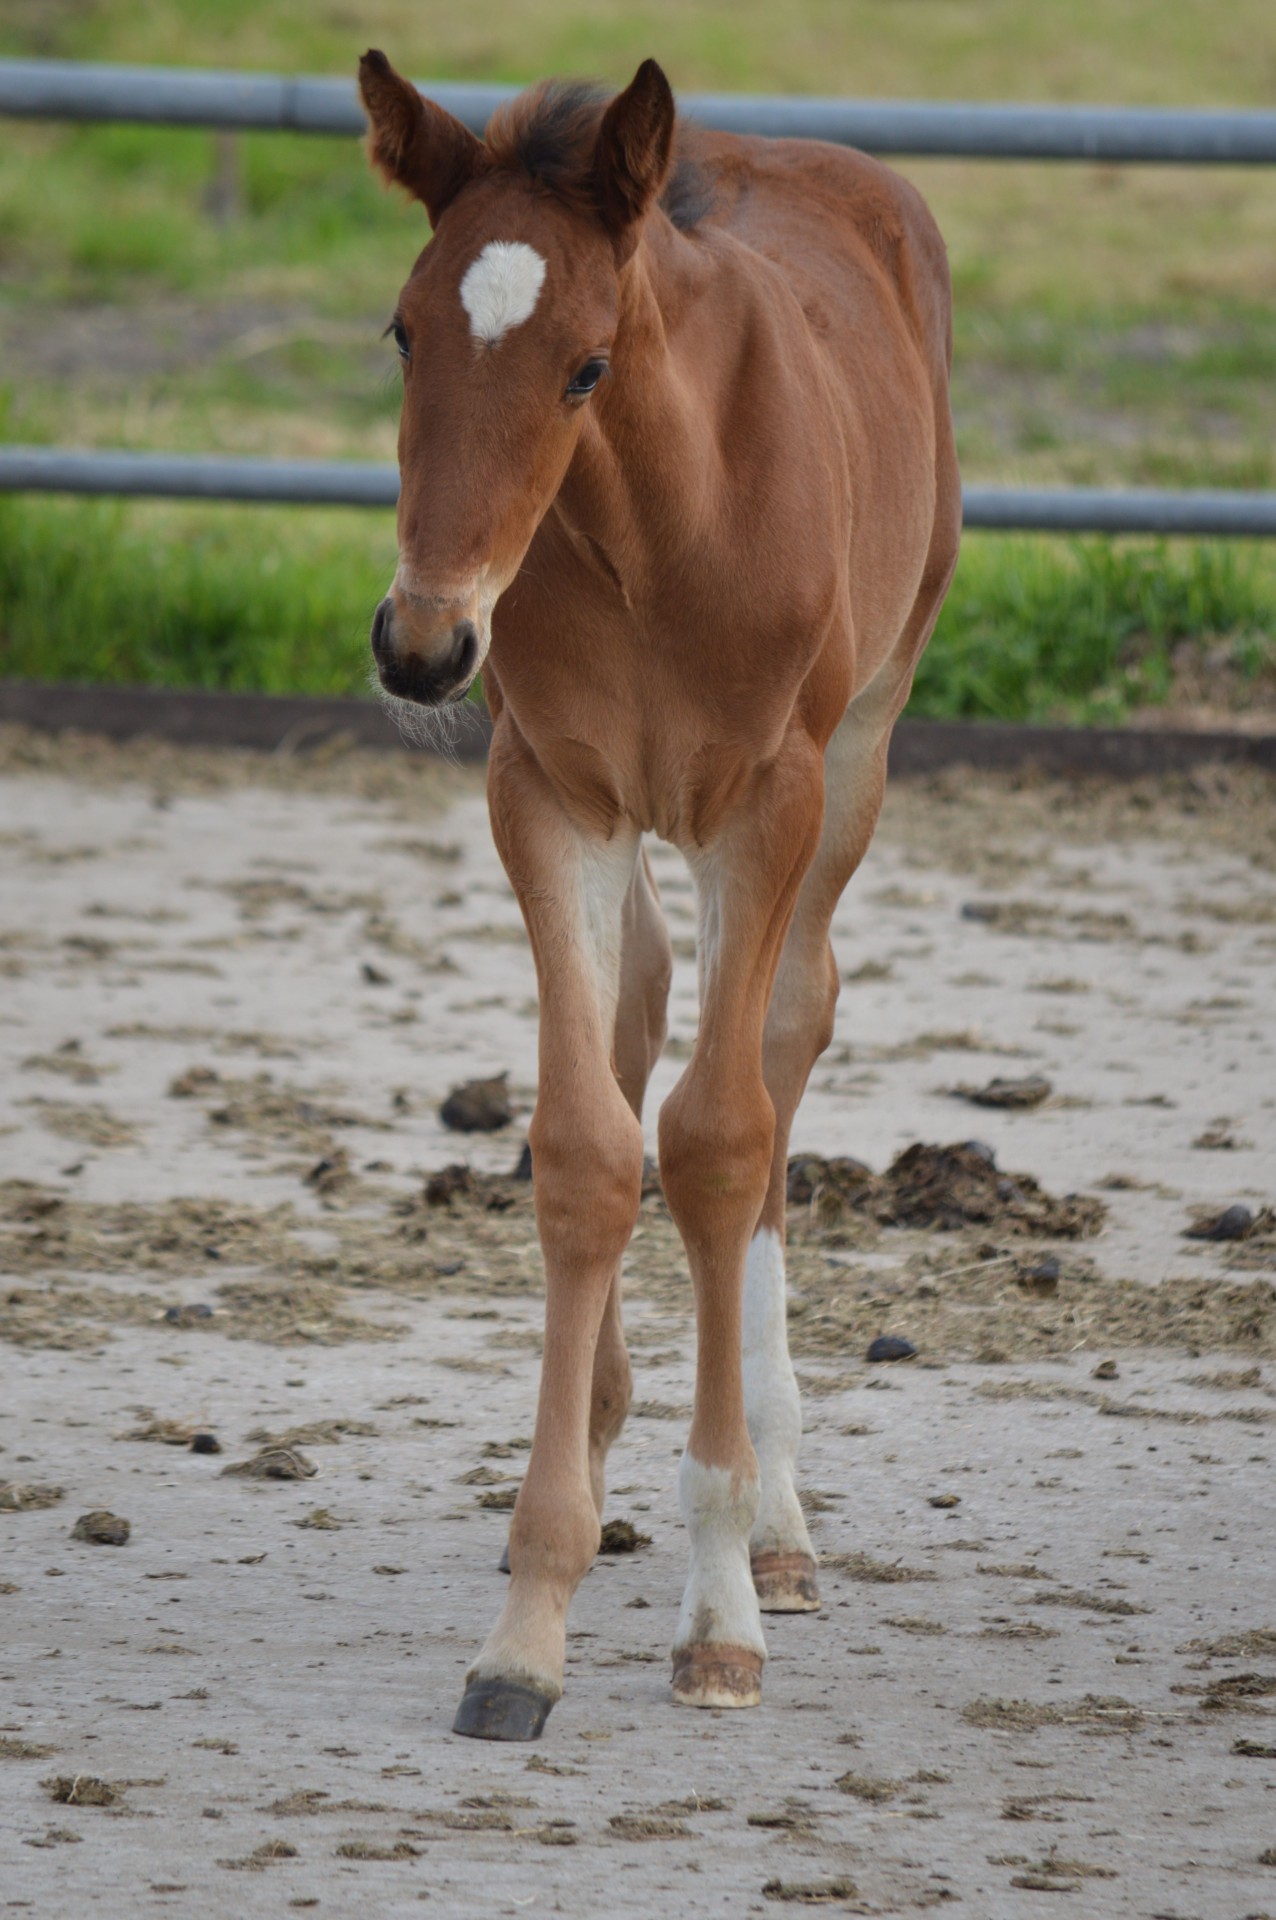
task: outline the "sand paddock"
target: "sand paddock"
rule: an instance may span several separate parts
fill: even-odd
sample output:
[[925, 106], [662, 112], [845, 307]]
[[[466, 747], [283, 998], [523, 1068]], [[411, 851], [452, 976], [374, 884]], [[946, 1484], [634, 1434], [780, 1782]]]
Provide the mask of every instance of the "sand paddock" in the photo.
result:
[[[801, 1482], [824, 1565], [819, 1616], [770, 1619], [765, 1705], [756, 1715], [695, 1715], [669, 1705], [667, 1657], [685, 1563], [674, 1477], [688, 1410], [693, 1337], [680, 1252], [654, 1181], [626, 1265], [637, 1404], [613, 1455], [608, 1513], [650, 1541], [602, 1555], [573, 1608], [567, 1692], [537, 1748], [490, 1748], [449, 1734], [464, 1670], [498, 1604], [498, 1556], [531, 1425], [538, 1355], [539, 1270], [528, 1186], [512, 1180], [535, 1076], [535, 986], [519, 919], [490, 845], [478, 777], [399, 755], [269, 759], [6, 733], [0, 757], [0, 1910], [61, 1915], [352, 1913], [713, 1915], [809, 1904], [883, 1915], [951, 1903], [980, 1920], [1048, 1912], [1232, 1920], [1276, 1910], [1276, 1569], [1271, 1460], [1276, 1391], [1276, 847], [1272, 783], [1237, 771], [1127, 788], [951, 774], [896, 785], [874, 849], [838, 913], [839, 1027], [795, 1127], [791, 1332], [807, 1406]], [[690, 885], [675, 855], [655, 850], [679, 969], [650, 1115], [679, 1072], [696, 1020]], [[436, 1110], [455, 1081], [506, 1072], [516, 1121], [497, 1135], [449, 1133]], [[131, 1522], [123, 1548], [71, 1538], [78, 1517], [103, 1508]], [[1239, 1204], [1253, 1217], [1244, 1239], [1192, 1240], [1183, 1230]], [[878, 1334], [910, 1339], [919, 1357], [896, 1367], [864, 1360]], [[1026, 1105], [977, 1104], [989, 1081], [1031, 1081]], [[908, 1147], [974, 1142], [980, 1153], [898, 1162]], [[265, 1455], [286, 1478], [223, 1472]]]

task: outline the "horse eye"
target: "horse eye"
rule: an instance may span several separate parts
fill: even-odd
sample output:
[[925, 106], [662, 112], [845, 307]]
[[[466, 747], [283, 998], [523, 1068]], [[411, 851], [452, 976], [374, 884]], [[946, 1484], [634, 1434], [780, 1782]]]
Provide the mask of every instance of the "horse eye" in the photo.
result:
[[391, 330], [400, 356], [406, 360], [410, 357], [410, 348], [406, 330], [402, 322], [397, 319], [392, 322]]
[[594, 391], [602, 377], [608, 370], [606, 361], [599, 359], [591, 359], [584, 364], [573, 377], [567, 388], [567, 395], [574, 397], [588, 396]]

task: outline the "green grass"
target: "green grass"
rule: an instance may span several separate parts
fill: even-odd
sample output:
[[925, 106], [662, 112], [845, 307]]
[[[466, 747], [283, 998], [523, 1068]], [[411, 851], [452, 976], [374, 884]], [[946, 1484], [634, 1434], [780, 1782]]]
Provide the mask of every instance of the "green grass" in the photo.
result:
[[[0, 604], [5, 610], [0, 672], [13, 677], [101, 683], [146, 683], [282, 693], [357, 694], [368, 690], [368, 619], [394, 568], [393, 517], [352, 511], [182, 507], [36, 498], [0, 500]], [[1132, 708], [1163, 698], [1172, 684], [1176, 647], [1186, 639], [1216, 653], [1221, 644], [1234, 675], [1253, 680], [1276, 665], [1276, 560], [1259, 549], [1232, 545], [1120, 543], [969, 535], [953, 589], [918, 675], [910, 713], [929, 716], [1118, 721]]]
[[[0, 146], [0, 437], [34, 442], [321, 458], [392, 459], [398, 383], [393, 351], [377, 339], [426, 230], [421, 212], [378, 190], [355, 140], [9, 121]], [[1276, 486], [1276, 269], [1272, 170], [934, 162], [900, 163], [929, 198], [948, 241], [956, 293], [955, 417], [965, 479], [1020, 484]], [[523, 82], [550, 72], [591, 73], [621, 83], [648, 52], [662, 59], [679, 88], [857, 95], [1267, 107], [1276, 63], [1276, 12], [1266, 0], [1164, 7], [1163, 0], [1077, 0], [1067, 9], [1014, 0], [733, 0], [507, 0], [498, 10], [412, 0], [7, 0], [0, 18], [0, 54], [346, 75], [369, 42], [413, 75]], [[0, 673], [326, 691], [363, 686], [368, 615], [393, 566], [393, 534], [386, 516], [34, 500], [0, 503]], [[1237, 670], [1270, 682], [1276, 599], [1272, 560], [1258, 551], [973, 537], [918, 683], [914, 711], [1109, 718], [1171, 690], [1173, 650], [1191, 639], [1237, 650]]]
[[1240, 543], [1178, 543], [971, 536], [966, 539], [956, 578], [917, 676], [909, 712], [936, 717], [973, 717], [1017, 721], [1063, 720], [1115, 724], [1136, 708], [1163, 702], [1171, 692], [1185, 642], [1194, 657], [1215, 660], [1241, 682], [1258, 682], [1276, 663], [1276, 564], [1269, 552]]
[[314, 508], [290, 513], [256, 508], [179, 508], [89, 500], [69, 502], [36, 497], [0, 499], [0, 672], [11, 677], [106, 683], [143, 683], [245, 691], [345, 694], [367, 690], [369, 619], [393, 572], [396, 556], [393, 515]]

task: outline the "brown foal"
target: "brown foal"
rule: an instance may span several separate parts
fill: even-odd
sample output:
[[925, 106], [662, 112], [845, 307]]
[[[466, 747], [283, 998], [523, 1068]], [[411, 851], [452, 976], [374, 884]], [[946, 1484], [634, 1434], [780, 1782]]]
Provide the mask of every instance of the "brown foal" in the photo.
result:
[[432, 707], [460, 701], [481, 667], [494, 725], [487, 782], [495, 840], [526, 920], [540, 987], [539, 1093], [530, 1138], [547, 1288], [543, 1369], [533, 1448], [509, 1533], [509, 1596], [468, 1677], [455, 1730], [507, 1741], [535, 1738], [562, 1690], [567, 1608], [599, 1545], [605, 1463], [632, 1396], [620, 1309], [621, 1265], [640, 1203], [643, 1092], [664, 1040], [671, 949], [641, 839], [649, 831], [682, 849], [697, 886], [701, 1022], [692, 1058], [658, 1118], [662, 1186], [688, 1252], [698, 1327], [694, 1410], [679, 1481], [691, 1566], [673, 1651], [673, 1698], [703, 1708], [758, 1704], [765, 1650], [760, 1613], [818, 1607], [815, 1560], [793, 1484], [802, 1420], [785, 1331], [785, 1168], [791, 1122], [812, 1066], [830, 1039], [839, 980], [828, 938], [832, 910], [869, 844], [880, 806], [889, 738], [957, 561], [961, 499], [949, 407], [950, 295], [944, 244], [916, 191], [869, 157], [823, 144], [707, 134], [679, 123], [665, 74], [650, 60], [613, 100], [579, 87], [542, 87], [497, 113], [482, 142], [370, 52], [359, 69], [374, 165], [423, 203], [435, 232], [403, 288], [392, 326], [403, 363], [398, 568], [371, 630], [380, 679], [390, 697]]

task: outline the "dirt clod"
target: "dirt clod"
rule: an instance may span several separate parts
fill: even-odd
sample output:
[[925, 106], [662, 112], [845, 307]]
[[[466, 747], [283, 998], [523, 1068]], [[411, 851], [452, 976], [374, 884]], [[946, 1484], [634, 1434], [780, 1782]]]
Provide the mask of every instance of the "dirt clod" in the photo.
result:
[[61, 1486], [45, 1483], [24, 1483], [0, 1480], [0, 1511], [35, 1511], [51, 1507], [63, 1498], [64, 1490]]
[[423, 1850], [404, 1840], [389, 1844], [381, 1844], [365, 1841], [356, 1841], [339, 1844], [335, 1850], [336, 1857], [344, 1859], [382, 1862], [415, 1859], [420, 1857]]
[[1106, 1213], [1105, 1205], [1096, 1199], [1074, 1195], [1055, 1200], [1030, 1175], [1008, 1175], [999, 1171], [989, 1150], [980, 1143], [968, 1142], [941, 1147], [918, 1144], [904, 1150], [884, 1175], [871, 1210], [882, 1224], [953, 1229], [968, 1223], [996, 1224], [1001, 1231], [1084, 1239], [1098, 1232]]
[[55, 1776], [40, 1783], [55, 1803], [84, 1806], [111, 1806], [119, 1804], [122, 1798], [122, 1788], [97, 1776], [82, 1773], [71, 1776]]
[[279, 1839], [263, 1843], [257, 1847], [246, 1857], [219, 1860], [217, 1864], [226, 1870], [259, 1872], [278, 1862], [298, 1857], [298, 1848], [287, 1840]]
[[848, 1157], [825, 1158], [815, 1155], [793, 1156], [788, 1163], [786, 1191], [790, 1205], [811, 1205], [815, 1211], [831, 1216], [837, 1215], [863, 1202], [875, 1183], [875, 1177], [869, 1167], [859, 1160]]
[[834, 1783], [838, 1790], [862, 1801], [875, 1804], [888, 1802], [898, 1796], [905, 1784], [902, 1780], [875, 1776], [852, 1771], [837, 1778]]
[[246, 1461], [235, 1463], [222, 1469], [222, 1475], [275, 1480], [293, 1480], [313, 1477], [319, 1469], [296, 1449], [285, 1446], [268, 1446]]
[[1043, 1075], [1035, 1074], [1017, 1078], [995, 1077], [981, 1087], [959, 1084], [952, 1089], [953, 1094], [981, 1107], [1007, 1109], [1032, 1109], [1048, 1099], [1053, 1090], [1051, 1082]]
[[1061, 1274], [1061, 1264], [1057, 1257], [1049, 1255], [1034, 1263], [1024, 1262], [1015, 1264], [1013, 1271], [1015, 1282], [1026, 1295], [1038, 1298], [1052, 1298], [1058, 1293]]
[[806, 1881], [790, 1881], [774, 1878], [764, 1883], [761, 1890], [765, 1898], [777, 1901], [806, 1905], [832, 1905], [856, 1897], [859, 1891], [854, 1882], [844, 1877], [837, 1876]]
[[120, 1433], [117, 1437], [122, 1440], [134, 1442], [149, 1442], [183, 1448], [191, 1447], [195, 1430], [186, 1423], [172, 1419], [155, 1417], [145, 1412], [136, 1427]]
[[888, 1584], [933, 1580], [936, 1576], [931, 1570], [913, 1567], [898, 1561], [884, 1562], [862, 1552], [841, 1553], [821, 1556], [821, 1565], [846, 1572], [851, 1579], [867, 1583]]
[[450, 1206], [454, 1198], [471, 1196], [477, 1191], [477, 1183], [471, 1168], [463, 1163], [455, 1163], [428, 1175], [425, 1182], [424, 1195], [427, 1206], [433, 1207]]
[[663, 1840], [693, 1837], [693, 1832], [683, 1820], [654, 1814], [622, 1813], [610, 1817], [608, 1825], [613, 1836], [619, 1839], [631, 1841]]
[[509, 1125], [514, 1118], [508, 1087], [508, 1073], [503, 1073], [492, 1078], [461, 1083], [451, 1090], [439, 1109], [439, 1117], [447, 1128], [462, 1132], [492, 1132]]
[[93, 1510], [79, 1517], [71, 1530], [71, 1538], [86, 1543], [114, 1546], [123, 1546], [128, 1542], [131, 1530], [130, 1521], [107, 1510]]
[[1075, 1703], [1037, 1703], [1021, 1699], [979, 1698], [962, 1708], [961, 1718], [971, 1726], [993, 1730], [1029, 1732], [1048, 1726], [1084, 1725], [1116, 1731], [1135, 1731], [1143, 1725], [1144, 1717], [1139, 1709], [1118, 1696], [1087, 1695]]
[[623, 1519], [613, 1519], [603, 1524], [599, 1549], [599, 1554], [629, 1554], [651, 1545], [651, 1536], [639, 1531], [631, 1521]]
[[340, 1530], [345, 1523], [336, 1517], [327, 1508], [315, 1508], [303, 1517], [291, 1523], [296, 1527], [305, 1530]]

